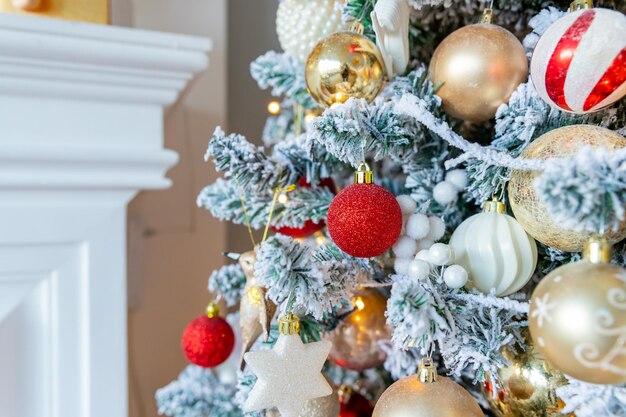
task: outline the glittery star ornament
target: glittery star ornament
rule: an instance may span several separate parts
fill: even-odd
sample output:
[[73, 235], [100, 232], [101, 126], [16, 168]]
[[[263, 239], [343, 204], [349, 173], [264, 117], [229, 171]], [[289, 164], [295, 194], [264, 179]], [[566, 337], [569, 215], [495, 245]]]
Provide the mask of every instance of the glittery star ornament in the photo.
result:
[[244, 359], [258, 378], [244, 406], [244, 411], [249, 412], [276, 407], [280, 413], [282, 417], [298, 417], [308, 400], [330, 395], [333, 390], [320, 371], [331, 349], [331, 344], [328, 340], [305, 344], [301, 340], [299, 334], [299, 321], [296, 316], [289, 314], [279, 320], [280, 335], [273, 349], [268, 351], [249, 352], [244, 355]]

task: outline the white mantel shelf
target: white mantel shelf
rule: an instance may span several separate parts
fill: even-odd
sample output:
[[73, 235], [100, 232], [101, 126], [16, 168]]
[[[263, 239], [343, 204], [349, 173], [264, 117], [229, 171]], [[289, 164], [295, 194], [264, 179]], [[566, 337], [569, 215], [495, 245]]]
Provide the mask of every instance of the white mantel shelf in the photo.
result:
[[163, 110], [175, 102], [196, 74], [208, 67], [209, 39], [0, 13], [0, 417], [122, 417], [127, 415], [126, 290], [126, 205], [139, 190], [167, 188], [170, 184], [164, 173], [177, 161], [177, 153], [163, 148]]

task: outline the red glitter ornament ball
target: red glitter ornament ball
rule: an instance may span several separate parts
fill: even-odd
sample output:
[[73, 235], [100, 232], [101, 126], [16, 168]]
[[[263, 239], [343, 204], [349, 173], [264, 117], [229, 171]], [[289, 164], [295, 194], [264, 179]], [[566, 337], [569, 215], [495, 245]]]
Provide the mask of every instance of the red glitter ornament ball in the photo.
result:
[[235, 336], [231, 327], [226, 320], [220, 317], [209, 317], [202, 315], [191, 321], [187, 326], [184, 331], [181, 342], [182, 348], [188, 360], [193, 364], [207, 368], [218, 366], [228, 359], [233, 350], [235, 341]]
[[328, 230], [332, 239], [341, 250], [350, 255], [362, 258], [369, 258], [381, 255], [388, 250], [397, 240], [402, 230], [402, 215], [400, 207], [394, 196], [384, 188], [372, 183], [358, 183], [350, 186], [341, 191], [333, 200], [329, 208], [327, 218]]
[[[325, 227], [325, 222], [321, 220], [318, 224], [310, 220], [307, 220], [301, 228], [293, 227], [270, 227], [274, 232], [294, 238], [306, 238]], [[327, 188], [335, 194], [335, 184], [331, 178], [325, 178], [320, 180], [317, 186]], [[302, 177], [299, 181], [299, 187], [310, 188], [311, 184], [305, 180], [307, 179]]]
[[341, 403], [339, 417], [371, 417], [373, 412], [374, 407], [366, 398], [361, 395], [357, 393], [352, 393], [347, 397], [347, 401], [342, 401]]

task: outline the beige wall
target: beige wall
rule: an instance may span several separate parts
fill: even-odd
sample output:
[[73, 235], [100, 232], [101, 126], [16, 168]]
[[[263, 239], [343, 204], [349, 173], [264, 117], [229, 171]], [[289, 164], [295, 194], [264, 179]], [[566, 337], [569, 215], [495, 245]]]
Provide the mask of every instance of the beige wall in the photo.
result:
[[217, 174], [211, 165], [204, 162], [203, 156], [211, 133], [216, 125], [226, 123], [226, 72], [227, 0], [133, 0], [131, 4], [132, 23], [135, 27], [211, 37], [214, 44], [210, 57], [210, 67], [192, 86], [180, 102], [168, 110], [165, 125], [165, 146], [178, 152], [181, 160], [167, 175], [173, 182], [172, 189], [141, 193], [131, 204], [128, 211], [129, 223], [129, 354], [130, 417], [157, 416], [154, 391], [175, 378], [187, 363], [180, 349], [180, 338], [184, 327], [189, 320], [202, 313], [209, 299], [206, 287], [209, 273], [223, 264], [222, 254], [227, 242], [226, 225], [216, 220], [206, 211], [195, 207], [195, 198], [201, 188], [214, 180]]
[[[275, 19], [278, 0], [229, 0], [228, 23], [229, 23], [227, 52], [229, 73], [228, 82], [228, 126], [230, 131], [242, 134], [251, 141], [260, 145], [263, 126], [268, 115], [266, 109], [267, 103], [273, 99], [268, 91], [261, 91], [249, 74], [249, 65], [256, 58], [269, 50], [280, 50], [275, 30]], [[239, 252], [251, 249], [251, 243], [245, 226], [228, 224], [228, 238], [229, 250]]]
[[167, 112], [165, 131], [165, 146], [179, 152], [180, 161], [168, 174], [174, 185], [170, 190], [143, 192], [131, 204], [128, 211], [129, 223], [129, 339], [130, 417], [151, 417], [157, 415], [154, 397], [155, 390], [173, 380], [187, 363], [180, 349], [180, 337], [186, 322], [202, 312], [209, 298], [206, 288], [209, 273], [225, 263], [221, 253], [227, 250], [248, 250], [250, 245], [244, 228], [220, 223], [205, 210], [196, 208], [194, 199], [201, 188], [215, 179], [217, 175], [211, 165], [204, 162], [203, 157], [211, 133], [217, 124], [229, 131], [240, 132], [259, 143], [266, 112], [265, 107], [270, 98], [268, 92], [261, 92], [249, 75], [249, 63], [257, 56], [278, 46], [273, 24], [278, 0], [113, 0], [113, 24], [210, 37], [214, 43], [209, 70], [196, 81], [181, 101]]

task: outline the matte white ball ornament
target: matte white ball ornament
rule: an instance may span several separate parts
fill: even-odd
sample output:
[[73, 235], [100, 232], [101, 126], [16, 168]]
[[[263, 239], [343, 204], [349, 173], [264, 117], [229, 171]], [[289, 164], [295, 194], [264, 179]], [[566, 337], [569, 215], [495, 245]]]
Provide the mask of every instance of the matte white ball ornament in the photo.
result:
[[488, 293], [494, 288], [497, 296], [505, 296], [520, 290], [529, 281], [533, 274], [537, 263], [537, 248], [535, 240], [525, 232], [521, 225], [512, 217], [505, 214], [505, 207], [503, 203], [498, 201], [488, 201], [483, 205], [484, 211], [465, 220], [455, 231], [450, 240], [455, 256], [454, 262], [467, 270], [470, 276], [468, 286], [473, 287], [484, 293]]
[[439, 183], [434, 187], [433, 192], [433, 197], [437, 203], [444, 206], [452, 203], [456, 201], [458, 197], [458, 190], [455, 185], [446, 181], [444, 181]]
[[468, 273], [462, 266], [458, 265], [451, 265], [445, 269], [443, 276], [445, 284], [450, 288], [455, 289], [461, 288], [467, 284], [468, 278]]
[[413, 258], [417, 250], [417, 245], [416, 241], [406, 236], [401, 236], [392, 247], [393, 251], [397, 258]]
[[445, 177], [445, 182], [453, 184], [458, 191], [463, 191], [467, 187], [468, 181], [466, 172], [462, 169], [456, 169], [448, 172]]
[[401, 208], [402, 214], [406, 216], [411, 215], [415, 212], [417, 205], [415, 201], [409, 196], [411, 195], [400, 195], [396, 197], [396, 199]]
[[407, 235], [412, 238], [418, 240], [425, 238], [428, 234], [430, 230], [430, 224], [428, 216], [420, 213], [416, 213], [408, 217], [406, 223], [405, 227]]
[[445, 232], [445, 222], [441, 218], [435, 217], [429, 217], [429, 232], [425, 239], [434, 242], [440, 240], [444, 236]]
[[408, 275], [409, 267], [409, 266], [412, 261], [412, 259], [404, 258], [396, 258], [394, 262], [394, 270], [397, 274], [404, 275]]
[[276, 20], [276, 29], [281, 47], [286, 52], [294, 56], [302, 62], [306, 61], [310, 53], [319, 41], [331, 34], [346, 29], [341, 17], [341, 12], [336, 5], [340, 1], [334, 0], [282, 0], [279, 5]]

